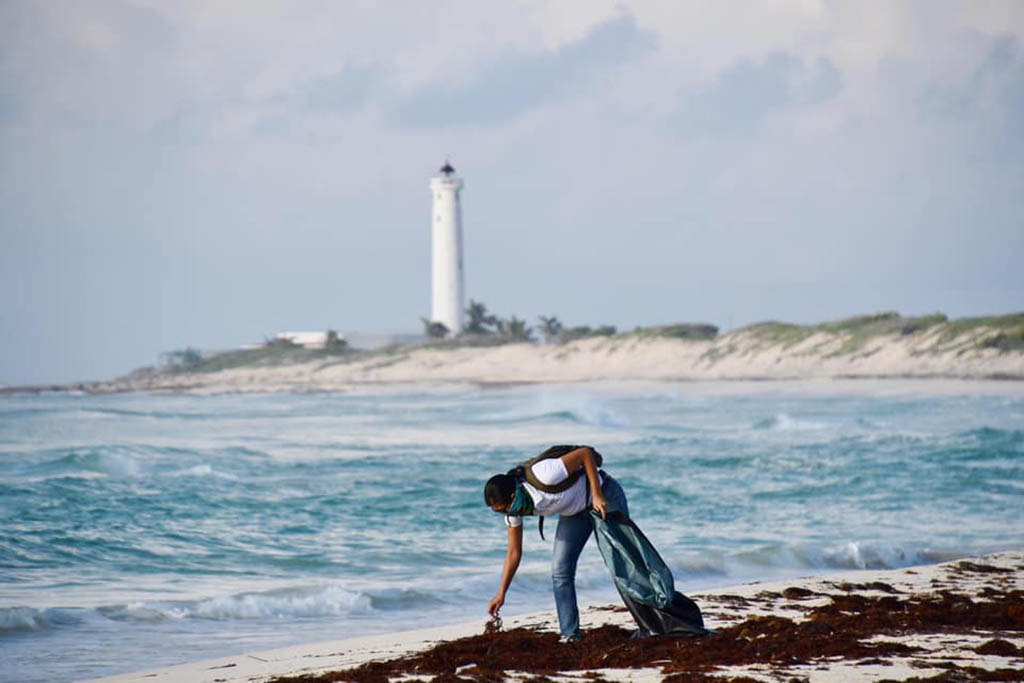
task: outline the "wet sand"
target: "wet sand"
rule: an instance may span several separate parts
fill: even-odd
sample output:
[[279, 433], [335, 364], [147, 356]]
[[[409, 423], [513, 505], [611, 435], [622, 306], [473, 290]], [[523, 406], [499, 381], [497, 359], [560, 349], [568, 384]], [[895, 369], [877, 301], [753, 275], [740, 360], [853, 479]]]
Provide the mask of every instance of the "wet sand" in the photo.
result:
[[554, 614], [544, 613], [507, 619], [503, 632], [484, 634], [484, 620], [442, 628], [301, 646], [115, 677], [108, 681], [205, 681], [227, 683], [246, 681], [355, 681], [369, 683], [391, 680], [480, 681], [798, 681], [1024, 681], [1024, 551], [1012, 551], [936, 565], [897, 570], [852, 572], [783, 582], [746, 584], [732, 588], [692, 593], [716, 635], [700, 638], [652, 638], [633, 641], [630, 616], [619, 606], [595, 606], [583, 610], [584, 641], [575, 645], [558, 644]]

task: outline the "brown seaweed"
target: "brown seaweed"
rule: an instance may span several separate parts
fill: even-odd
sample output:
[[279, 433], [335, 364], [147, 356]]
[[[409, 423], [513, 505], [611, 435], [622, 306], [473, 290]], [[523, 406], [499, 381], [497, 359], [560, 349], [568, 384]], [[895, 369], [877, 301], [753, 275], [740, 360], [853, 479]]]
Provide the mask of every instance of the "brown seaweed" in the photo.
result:
[[[929, 633], [984, 633], [993, 639], [981, 647], [988, 652], [1011, 653], [996, 636], [1024, 632], [1024, 591], [1004, 592], [982, 601], [948, 591], [927, 595], [870, 597], [854, 594], [832, 595], [828, 604], [809, 609], [805, 620], [796, 621], [778, 616], [755, 616], [704, 638], [665, 638], [630, 639], [630, 630], [608, 625], [586, 631], [581, 643], [559, 644], [557, 634], [524, 628], [472, 636], [438, 644], [425, 651], [390, 660], [370, 662], [354, 668], [317, 675], [275, 679], [279, 683], [350, 681], [357, 683], [381, 683], [405, 675], [428, 675], [436, 681], [471, 681], [495, 683], [505, 680], [506, 672], [524, 672], [540, 683], [563, 671], [590, 672], [600, 669], [660, 667], [667, 681], [699, 681], [711, 675], [718, 667], [766, 664], [783, 667], [839, 659], [862, 663], [885, 662], [894, 656], [905, 657], [921, 652], [917, 647], [885, 640], [868, 640], [875, 636]], [[1009, 668], [993, 672], [967, 667], [956, 667], [931, 680], [1013, 680]]]

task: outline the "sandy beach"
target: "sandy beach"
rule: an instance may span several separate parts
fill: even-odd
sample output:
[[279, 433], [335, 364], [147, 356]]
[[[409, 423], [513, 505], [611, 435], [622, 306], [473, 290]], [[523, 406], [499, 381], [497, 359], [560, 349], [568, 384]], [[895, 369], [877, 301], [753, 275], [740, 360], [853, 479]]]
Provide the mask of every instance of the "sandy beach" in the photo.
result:
[[161, 365], [144, 367], [110, 380], [48, 385], [0, 386], [0, 394], [67, 392], [94, 394], [146, 392], [204, 395], [240, 393], [293, 393], [361, 390], [371, 387], [446, 386], [620, 382], [774, 382], [885, 379], [889, 380], [981, 382], [1024, 380], [1024, 317], [1020, 314], [939, 322], [926, 318], [902, 318], [893, 312], [807, 326], [768, 321], [721, 334], [714, 331], [707, 336], [689, 336], [691, 324], [672, 325], [615, 334], [597, 334], [569, 339], [518, 341], [490, 334], [394, 345], [375, 349], [353, 349], [343, 344], [331, 349], [276, 344], [254, 345], [241, 349], [201, 352], [195, 348], [167, 354]]
[[594, 605], [583, 610], [584, 641], [578, 645], [557, 645], [554, 613], [542, 613], [506, 618], [503, 632], [484, 635], [484, 618], [439, 628], [320, 643], [234, 656], [100, 679], [109, 683], [180, 681], [219, 683], [284, 680], [319, 681], [380, 681], [394, 679], [488, 681], [510, 680], [685, 681], [695, 680], [780, 681], [1024, 680], [1024, 551], [1009, 551], [940, 564], [882, 571], [854, 571], [779, 582], [754, 582], [732, 587], [691, 593], [717, 635], [696, 639], [628, 639], [632, 622], [622, 606]]
[[407, 345], [379, 351], [307, 357], [283, 354], [221, 363], [215, 359], [196, 370], [172, 368], [139, 371], [118, 379], [75, 386], [92, 394], [143, 391], [200, 393], [339, 391], [371, 385], [432, 384], [568, 383], [610, 381], [818, 380], [884, 378], [895, 379], [1024, 380], [1024, 350], [1001, 348], [990, 342], [1001, 334], [1000, 328], [977, 325], [964, 330], [946, 322], [923, 331], [868, 334], [858, 328], [837, 331], [769, 325], [742, 329], [704, 340], [638, 333], [580, 339], [562, 344], [512, 343], [493, 345]]

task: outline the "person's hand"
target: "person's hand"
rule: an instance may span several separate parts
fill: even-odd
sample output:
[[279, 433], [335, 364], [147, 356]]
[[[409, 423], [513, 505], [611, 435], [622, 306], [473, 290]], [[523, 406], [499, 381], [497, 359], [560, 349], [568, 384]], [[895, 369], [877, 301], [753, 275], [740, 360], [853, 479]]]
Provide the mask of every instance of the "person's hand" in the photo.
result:
[[602, 492], [598, 491], [593, 494], [592, 506], [600, 515], [602, 519], [606, 519], [607, 506], [607, 502]]
[[492, 617], [496, 617], [504, 603], [504, 595], [498, 594], [488, 603], [488, 612]]

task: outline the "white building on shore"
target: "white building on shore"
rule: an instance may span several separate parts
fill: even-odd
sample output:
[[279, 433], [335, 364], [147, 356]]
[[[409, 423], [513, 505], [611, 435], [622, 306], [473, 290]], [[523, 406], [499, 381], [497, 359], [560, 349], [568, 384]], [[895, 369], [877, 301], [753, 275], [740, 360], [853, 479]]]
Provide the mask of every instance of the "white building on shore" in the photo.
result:
[[458, 334], [463, 328], [465, 314], [461, 208], [460, 193], [463, 186], [462, 179], [455, 175], [455, 170], [448, 161], [429, 182], [433, 197], [432, 228], [432, 306], [431, 321], [444, 324], [450, 335]]
[[[280, 332], [275, 335], [275, 339], [290, 342], [293, 344], [310, 349], [324, 349], [327, 345], [329, 332], [325, 331], [293, 331], [291, 332]], [[343, 336], [338, 335], [338, 341], [344, 340]]]

